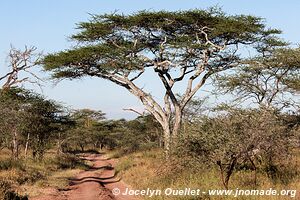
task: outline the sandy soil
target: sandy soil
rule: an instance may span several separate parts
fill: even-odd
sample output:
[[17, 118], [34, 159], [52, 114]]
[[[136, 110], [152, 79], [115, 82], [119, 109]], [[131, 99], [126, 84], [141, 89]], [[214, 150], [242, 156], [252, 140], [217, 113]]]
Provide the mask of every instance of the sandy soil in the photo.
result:
[[126, 188], [131, 188], [118, 178], [116, 176], [114, 168], [117, 162], [115, 159], [108, 159], [105, 155], [95, 154], [87, 154], [82, 158], [94, 163], [88, 170], [80, 172], [78, 175], [71, 179], [70, 178], [69, 187], [59, 190], [52, 188], [45, 188], [43, 191], [43, 195], [38, 197], [30, 198], [30, 200], [137, 200], [137, 198], [132, 196], [119, 195], [115, 196], [112, 194], [112, 190], [116, 188], [120, 189], [120, 193], [124, 192]]

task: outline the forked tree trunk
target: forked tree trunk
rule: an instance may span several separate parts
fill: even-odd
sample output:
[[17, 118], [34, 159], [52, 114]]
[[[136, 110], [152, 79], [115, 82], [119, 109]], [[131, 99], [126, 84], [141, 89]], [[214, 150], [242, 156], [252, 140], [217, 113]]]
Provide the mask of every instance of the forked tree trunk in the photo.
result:
[[252, 159], [249, 155], [248, 158], [253, 167], [254, 173], [254, 185], [256, 188], [257, 184], [257, 168], [254, 162], [254, 160], [252, 160]]
[[237, 162], [237, 157], [232, 157], [230, 161], [226, 166], [225, 169], [223, 165], [224, 165], [221, 161], [217, 161], [217, 164], [219, 167], [220, 168], [221, 180], [226, 190], [228, 190], [229, 182], [231, 175], [233, 174], [234, 168]]
[[80, 144], [81, 151], [84, 152], [84, 145]]
[[175, 114], [173, 122], [167, 122], [164, 124], [162, 124], [164, 133], [164, 148], [166, 159], [169, 159], [170, 155], [170, 154], [174, 149], [177, 146], [179, 137], [178, 137], [181, 125], [182, 117], [182, 113], [180, 109], [179, 109], [175, 111]]

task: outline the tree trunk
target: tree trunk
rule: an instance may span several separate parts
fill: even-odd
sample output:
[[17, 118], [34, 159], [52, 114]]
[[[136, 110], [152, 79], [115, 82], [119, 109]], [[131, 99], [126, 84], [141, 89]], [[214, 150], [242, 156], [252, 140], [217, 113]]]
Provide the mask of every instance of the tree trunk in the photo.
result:
[[172, 147], [176, 147], [178, 143], [180, 127], [181, 127], [182, 117], [182, 113], [180, 108], [176, 108], [175, 111], [174, 121], [173, 125], [172, 134]]
[[80, 144], [81, 150], [83, 153], [84, 151], [84, 145]]
[[155, 128], [155, 132], [158, 139], [158, 145], [161, 149], [163, 146], [163, 140], [160, 130], [157, 128]]
[[257, 184], [257, 168], [254, 162], [254, 160], [252, 160], [252, 159], [249, 155], [248, 158], [254, 169], [254, 184], [256, 188]]
[[63, 144], [65, 140], [63, 139], [62, 139], [60, 131], [58, 134], [57, 147], [57, 153], [58, 155], [63, 153], [64, 152], [63, 148]]
[[234, 156], [231, 160], [230, 165], [227, 167], [225, 180], [224, 181], [225, 185], [224, 185], [227, 190], [228, 190], [229, 181], [232, 174], [234, 170], [235, 164], [236, 166], [237, 158], [235, 157]]
[[57, 153], [58, 155], [62, 153], [63, 152], [62, 147], [62, 141], [61, 143], [60, 139], [58, 139], [57, 144]]
[[28, 133], [27, 136], [27, 138], [24, 152], [25, 156], [25, 158], [27, 158], [27, 154], [28, 150], [30, 137], [30, 133]]
[[182, 114], [180, 110], [176, 110], [175, 115], [175, 116], [172, 128], [170, 126], [170, 122], [166, 122], [166, 123], [161, 126], [163, 126], [164, 138], [164, 148], [166, 159], [169, 159], [171, 151], [175, 148], [178, 142], [178, 136], [181, 124]]
[[168, 160], [170, 155], [171, 138], [171, 132], [169, 124], [167, 124], [163, 126], [164, 142], [164, 150], [166, 159]]
[[19, 150], [18, 137], [18, 133], [16, 127], [13, 131], [13, 142], [12, 140], [13, 145], [12, 149], [13, 159], [16, 160], [18, 159], [19, 154]]

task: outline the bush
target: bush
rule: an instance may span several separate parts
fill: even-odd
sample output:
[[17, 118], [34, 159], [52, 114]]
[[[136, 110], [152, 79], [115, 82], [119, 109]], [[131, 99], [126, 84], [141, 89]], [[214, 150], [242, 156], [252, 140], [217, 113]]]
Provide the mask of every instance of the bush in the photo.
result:
[[68, 154], [60, 154], [62, 155], [58, 155], [55, 159], [54, 162], [57, 167], [57, 169], [73, 169], [77, 167], [86, 168], [87, 166], [84, 162], [74, 155]]
[[0, 163], [0, 170], [5, 170], [14, 169], [25, 170], [25, 166], [23, 164], [22, 160], [18, 160], [18, 161], [10, 159], [6, 160], [1, 160]]
[[218, 115], [213, 117], [208, 117], [196, 122], [188, 128], [189, 135], [183, 137], [178, 149], [176, 153], [181, 157], [186, 166], [196, 163], [210, 165], [212, 164], [219, 168], [220, 174], [225, 188], [227, 188], [230, 178], [235, 171], [248, 169], [253, 171], [260, 170], [265, 166], [265, 171], [269, 178], [273, 180], [285, 182], [295, 176], [284, 169], [291, 156], [291, 149], [296, 147], [295, 138], [293, 133], [291, 133], [291, 128], [287, 126], [282, 115], [275, 110], [257, 109], [229, 109]]
[[263, 170], [267, 175], [270, 180], [275, 184], [279, 183], [282, 184], [287, 185], [292, 182], [296, 179], [299, 178], [300, 172], [297, 165], [296, 165], [292, 163], [283, 163], [285, 164], [277, 165], [272, 164], [266, 165], [263, 169]]
[[44, 179], [45, 177], [45, 175], [44, 174], [40, 172], [35, 169], [28, 169], [24, 172], [21, 172], [17, 178], [16, 182], [17, 181], [20, 184], [29, 183], [33, 183], [41, 179]]

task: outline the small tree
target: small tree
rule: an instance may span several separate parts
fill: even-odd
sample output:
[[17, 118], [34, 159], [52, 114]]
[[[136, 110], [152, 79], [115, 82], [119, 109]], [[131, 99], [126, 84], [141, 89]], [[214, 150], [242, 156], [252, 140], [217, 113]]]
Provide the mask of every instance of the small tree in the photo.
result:
[[31, 98], [27, 100], [27, 104], [25, 110], [25, 115], [23, 116], [25, 123], [24, 125], [25, 127], [24, 131], [26, 139], [25, 154], [29, 147], [29, 143], [32, 150], [33, 157], [37, 159], [42, 159], [46, 150], [52, 145], [52, 139], [56, 137], [56, 132], [62, 132], [61, 126], [63, 126], [66, 122], [66, 117], [64, 113], [63, 107], [54, 101], [48, 100], [41, 96], [36, 94], [32, 94]]
[[80, 125], [86, 128], [89, 128], [95, 123], [105, 119], [105, 113], [104, 113], [101, 111], [97, 111], [89, 109], [79, 109], [81, 110], [76, 110], [76, 111], [72, 113], [72, 118]]
[[[195, 122], [189, 129], [190, 135], [186, 136], [186, 141], [182, 143], [183, 147], [179, 153], [180, 156], [193, 163], [195, 160], [201, 163], [217, 165], [219, 169], [221, 181], [226, 189], [228, 189], [230, 179], [235, 171], [244, 168], [254, 170], [253, 182], [256, 184], [257, 174], [259, 167], [267, 172], [268, 175], [273, 178], [276, 174], [268, 169], [276, 169], [279, 164], [290, 159], [291, 149], [297, 146], [297, 134], [294, 133], [294, 128], [288, 126], [283, 117], [277, 112], [273, 110], [251, 109], [244, 110], [228, 108], [225, 110], [222, 109], [223, 113], [210, 118], [203, 118], [199, 123]], [[290, 123], [297, 128], [294, 124], [294, 118]]]
[[[248, 45], [258, 42], [262, 37], [279, 33], [279, 30], [265, 30], [265, 26], [260, 18], [245, 15], [229, 16], [218, 10], [213, 9], [209, 10], [196, 10], [172, 12], [165, 11], [155, 12], [142, 11], [131, 15], [115, 14], [94, 15], [89, 22], [80, 23], [78, 27], [81, 31], [71, 37], [80, 44], [73, 49], [49, 55], [44, 58], [44, 69], [53, 72], [53, 78], [68, 78], [73, 79], [88, 76], [103, 78], [113, 82], [126, 89], [140, 100], [148, 112], [152, 114], [161, 125], [164, 132], [164, 146], [167, 156], [172, 145], [176, 143], [182, 119], [183, 110], [188, 102], [213, 74], [228, 69], [237, 65], [241, 59], [237, 53], [240, 45]], [[135, 83], [148, 69], [153, 71], [156, 76], [161, 80], [163, 87], [163, 106], [141, 87]], [[174, 86], [179, 82], [187, 83], [185, 91], [180, 101], [174, 94]]]
[[19, 148], [20, 144], [19, 141], [21, 137], [21, 134], [24, 128], [25, 119], [23, 117], [26, 112], [25, 112], [23, 108], [24, 106], [24, 102], [27, 100], [28, 94], [27, 92], [21, 89], [16, 88], [12, 88], [9, 90], [4, 90], [6, 91], [1, 90], [0, 101], [0, 114], [1, 116], [0, 121], [1, 133], [5, 142], [4, 147], [7, 147], [11, 149], [13, 158], [16, 159], [19, 157]]
[[0, 100], [0, 116], [1, 114], [0, 124], [2, 137], [6, 147], [11, 147], [12, 151], [12, 157], [16, 160], [19, 156], [20, 145], [24, 144], [25, 148], [25, 155], [29, 147], [32, 149], [37, 158], [42, 158], [44, 152], [50, 143], [55, 131], [59, 130], [59, 125], [61, 125], [63, 121], [62, 109], [61, 106], [54, 102], [46, 99], [39, 95], [27, 90], [19, 88], [10, 88], [9, 90], [1, 91]]
[[[249, 99], [262, 106], [282, 108], [295, 105], [294, 101], [299, 94], [300, 72], [300, 48], [294, 49], [285, 47], [274, 46], [261, 50], [259, 55], [254, 58], [248, 60], [242, 65], [235, 69], [234, 73], [222, 75], [217, 77], [216, 81], [218, 88], [218, 93], [221, 89], [225, 94], [230, 92], [236, 96], [238, 100], [242, 100], [243, 101]], [[283, 42], [282, 45], [286, 45]]]

